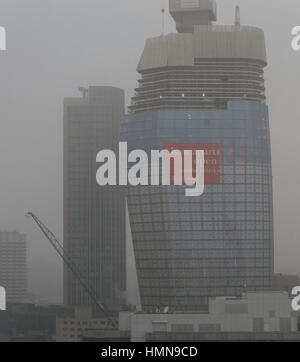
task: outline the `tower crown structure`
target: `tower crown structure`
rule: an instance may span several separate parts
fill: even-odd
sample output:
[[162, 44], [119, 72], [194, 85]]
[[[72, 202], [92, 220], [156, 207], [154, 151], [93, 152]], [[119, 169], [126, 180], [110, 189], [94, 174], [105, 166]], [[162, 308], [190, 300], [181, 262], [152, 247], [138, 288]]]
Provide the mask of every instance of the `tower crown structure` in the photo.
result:
[[210, 25], [212, 21], [216, 21], [217, 19], [216, 0], [170, 0], [169, 3], [170, 13], [176, 23], [176, 28], [179, 33], [193, 33], [195, 25]]
[[169, 0], [170, 12], [177, 25], [178, 34], [173, 33], [153, 38], [147, 39], [146, 44], [137, 69], [142, 76], [136, 89], [129, 109], [130, 113], [135, 113], [158, 109], [226, 109], [229, 101], [253, 101], [261, 103], [265, 103], [264, 68], [267, 64], [267, 58], [264, 33], [262, 29], [249, 26], [240, 26], [240, 8], [236, 6], [235, 21], [234, 25], [216, 25], [211, 22], [217, 19], [216, 0]]

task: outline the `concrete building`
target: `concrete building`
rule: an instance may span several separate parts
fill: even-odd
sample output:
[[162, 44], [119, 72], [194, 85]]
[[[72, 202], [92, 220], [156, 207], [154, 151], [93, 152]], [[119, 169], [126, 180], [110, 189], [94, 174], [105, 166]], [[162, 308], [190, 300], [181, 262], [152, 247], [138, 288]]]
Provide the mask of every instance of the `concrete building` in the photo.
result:
[[[115, 149], [119, 141], [120, 123], [124, 113], [124, 91], [120, 89], [111, 87], [90, 87], [86, 89], [80, 89], [83, 93], [83, 98], [65, 99], [64, 118], [64, 247], [76, 265], [82, 277], [95, 291], [98, 297], [111, 311], [118, 312], [122, 309], [125, 303], [126, 279], [126, 246], [125, 223], [125, 200], [122, 191], [117, 187], [99, 187], [96, 182], [96, 173], [97, 169], [96, 156], [101, 149]], [[69, 270], [65, 267], [64, 276], [64, 298], [65, 304], [73, 306], [89, 306], [92, 302]]]
[[93, 313], [91, 308], [77, 307], [79, 308], [75, 308], [74, 315], [66, 317], [58, 317], [56, 320], [56, 342], [82, 342], [83, 336], [86, 330], [111, 330], [112, 328], [111, 322], [105, 318], [94, 318]]
[[119, 322], [119, 328], [121, 332], [130, 331], [132, 342], [186, 341], [225, 340], [295, 340], [300, 341], [300, 313], [293, 312], [291, 306], [291, 300], [286, 292], [248, 292], [243, 294], [240, 298], [234, 297], [222, 297], [211, 299], [207, 311], [200, 313], [184, 313], [180, 314], [164, 313], [149, 314], [143, 313], [138, 313], [134, 314], [125, 312], [120, 313]]
[[[200, 149], [205, 151], [205, 189], [202, 197], [185, 197], [185, 186], [145, 186], [129, 187], [127, 197], [141, 299], [143, 310], [150, 312], [167, 307], [174, 312], [200, 310], [208, 304], [208, 298], [220, 295], [236, 296], [245, 291], [269, 290], [274, 270], [273, 201], [270, 137], [268, 110], [265, 94], [264, 72], [267, 62], [264, 33], [261, 29], [240, 25], [239, 10], [234, 25], [222, 26], [211, 24], [216, 18], [216, 5], [214, 0], [170, 0], [170, 11], [176, 22], [179, 33], [148, 39], [137, 68], [141, 78], [122, 126], [122, 139], [128, 142], [128, 149], [143, 149], [150, 155], [150, 150], [161, 150], [171, 145], [175, 148]], [[207, 165], [212, 151], [215, 155], [213, 171]]]
[[0, 232], [0, 285], [6, 289], [6, 299], [7, 303], [24, 302], [27, 298], [27, 254], [26, 235], [15, 232]]

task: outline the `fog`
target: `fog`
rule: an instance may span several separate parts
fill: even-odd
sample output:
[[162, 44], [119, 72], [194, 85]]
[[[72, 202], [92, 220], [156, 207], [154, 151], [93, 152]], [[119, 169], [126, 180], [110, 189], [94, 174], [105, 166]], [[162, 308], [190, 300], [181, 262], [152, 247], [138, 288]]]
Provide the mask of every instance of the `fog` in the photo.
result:
[[[6, 231], [17, 230], [28, 235], [29, 290], [48, 302], [62, 302], [62, 263], [35, 225], [25, 217], [25, 212], [30, 210], [36, 213], [58, 237], [62, 238], [63, 224], [62, 201], [63, 197], [62, 146], [63, 97], [78, 96], [78, 86], [109, 85], [121, 87], [125, 90], [128, 103], [138, 77], [136, 69], [146, 38], [160, 35], [162, 31], [161, 7], [168, 9], [168, 0], [0, 0], [0, 26], [7, 28], [7, 52], [0, 52], [0, 176], [0, 230]], [[266, 70], [267, 101], [270, 107], [274, 185], [275, 227], [275, 263], [277, 272], [300, 273], [299, 257], [300, 253], [300, 227], [298, 206], [300, 202], [300, 169], [298, 161], [298, 151], [300, 124], [300, 66], [300, 52], [294, 52], [291, 47], [291, 29], [296, 25], [300, 25], [300, 4], [298, 0], [218, 0], [218, 23], [233, 24], [235, 4], [241, 6], [241, 24], [259, 26], [265, 30], [269, 64]], [[165, 33], [176, 31], [173, 21], [166, 11]], [[131, 273], [129, 278], [131, 291], [133, 286]]]

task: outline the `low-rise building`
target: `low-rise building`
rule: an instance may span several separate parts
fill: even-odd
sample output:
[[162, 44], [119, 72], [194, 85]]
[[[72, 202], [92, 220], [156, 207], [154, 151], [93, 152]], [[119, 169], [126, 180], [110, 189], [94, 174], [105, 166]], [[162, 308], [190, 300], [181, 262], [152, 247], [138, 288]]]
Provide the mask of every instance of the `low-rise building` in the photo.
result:
[[55, 342], [56, 326], [56, 318], [71, 315], [73, 314], [72, 309], [59, 305], [37, 305], [30, 303], [9, 303], [6, 311], [0, 311], [0, 341], [23, 342]]
[[91, 307], [76, 307], [73, 316], [65, 317], [67, 318], [61, 317], [56, 319], [56, 342], [81, 342], [84, 331], [89, 330], [110, 330], [113, 328], [110, 320], [104, 317], [94, 317], [92, 311]]
[[291, 307], [291, 301], [287, 292], [245, 292], [240, 298], [234, 297], [218, 297], [210, 300], [209, 303], [208, 311], [202, 312], [176, 314], [168, 313], [160, 313], [152, 314], [121, 312], [119, 319], [119, 327], [120, 331], [131, 331], [131, 342], [160, 341], [190, 341], [213, 340], [300, 340], [300, 314], [293, 311]]

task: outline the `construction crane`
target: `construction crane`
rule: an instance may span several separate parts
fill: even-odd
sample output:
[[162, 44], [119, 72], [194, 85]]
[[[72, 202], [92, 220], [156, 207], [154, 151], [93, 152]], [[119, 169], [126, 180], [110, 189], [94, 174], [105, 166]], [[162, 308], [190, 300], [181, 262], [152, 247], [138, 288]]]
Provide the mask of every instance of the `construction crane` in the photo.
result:
[[99, 300], [96, 293], [92, 287], [85, 282], [73, 261], [56, 237], [51, 231], [36, 215], [31, 212], [27, 212], [27, 216], [32, 218], [44, 235], [48, 240], [62, 259], [71, 272], [91, 299], [99, 310], [100, 310], [112, 325], [116, 329], [118, 326], [116, 319], [112, 317], [106, 306]]

